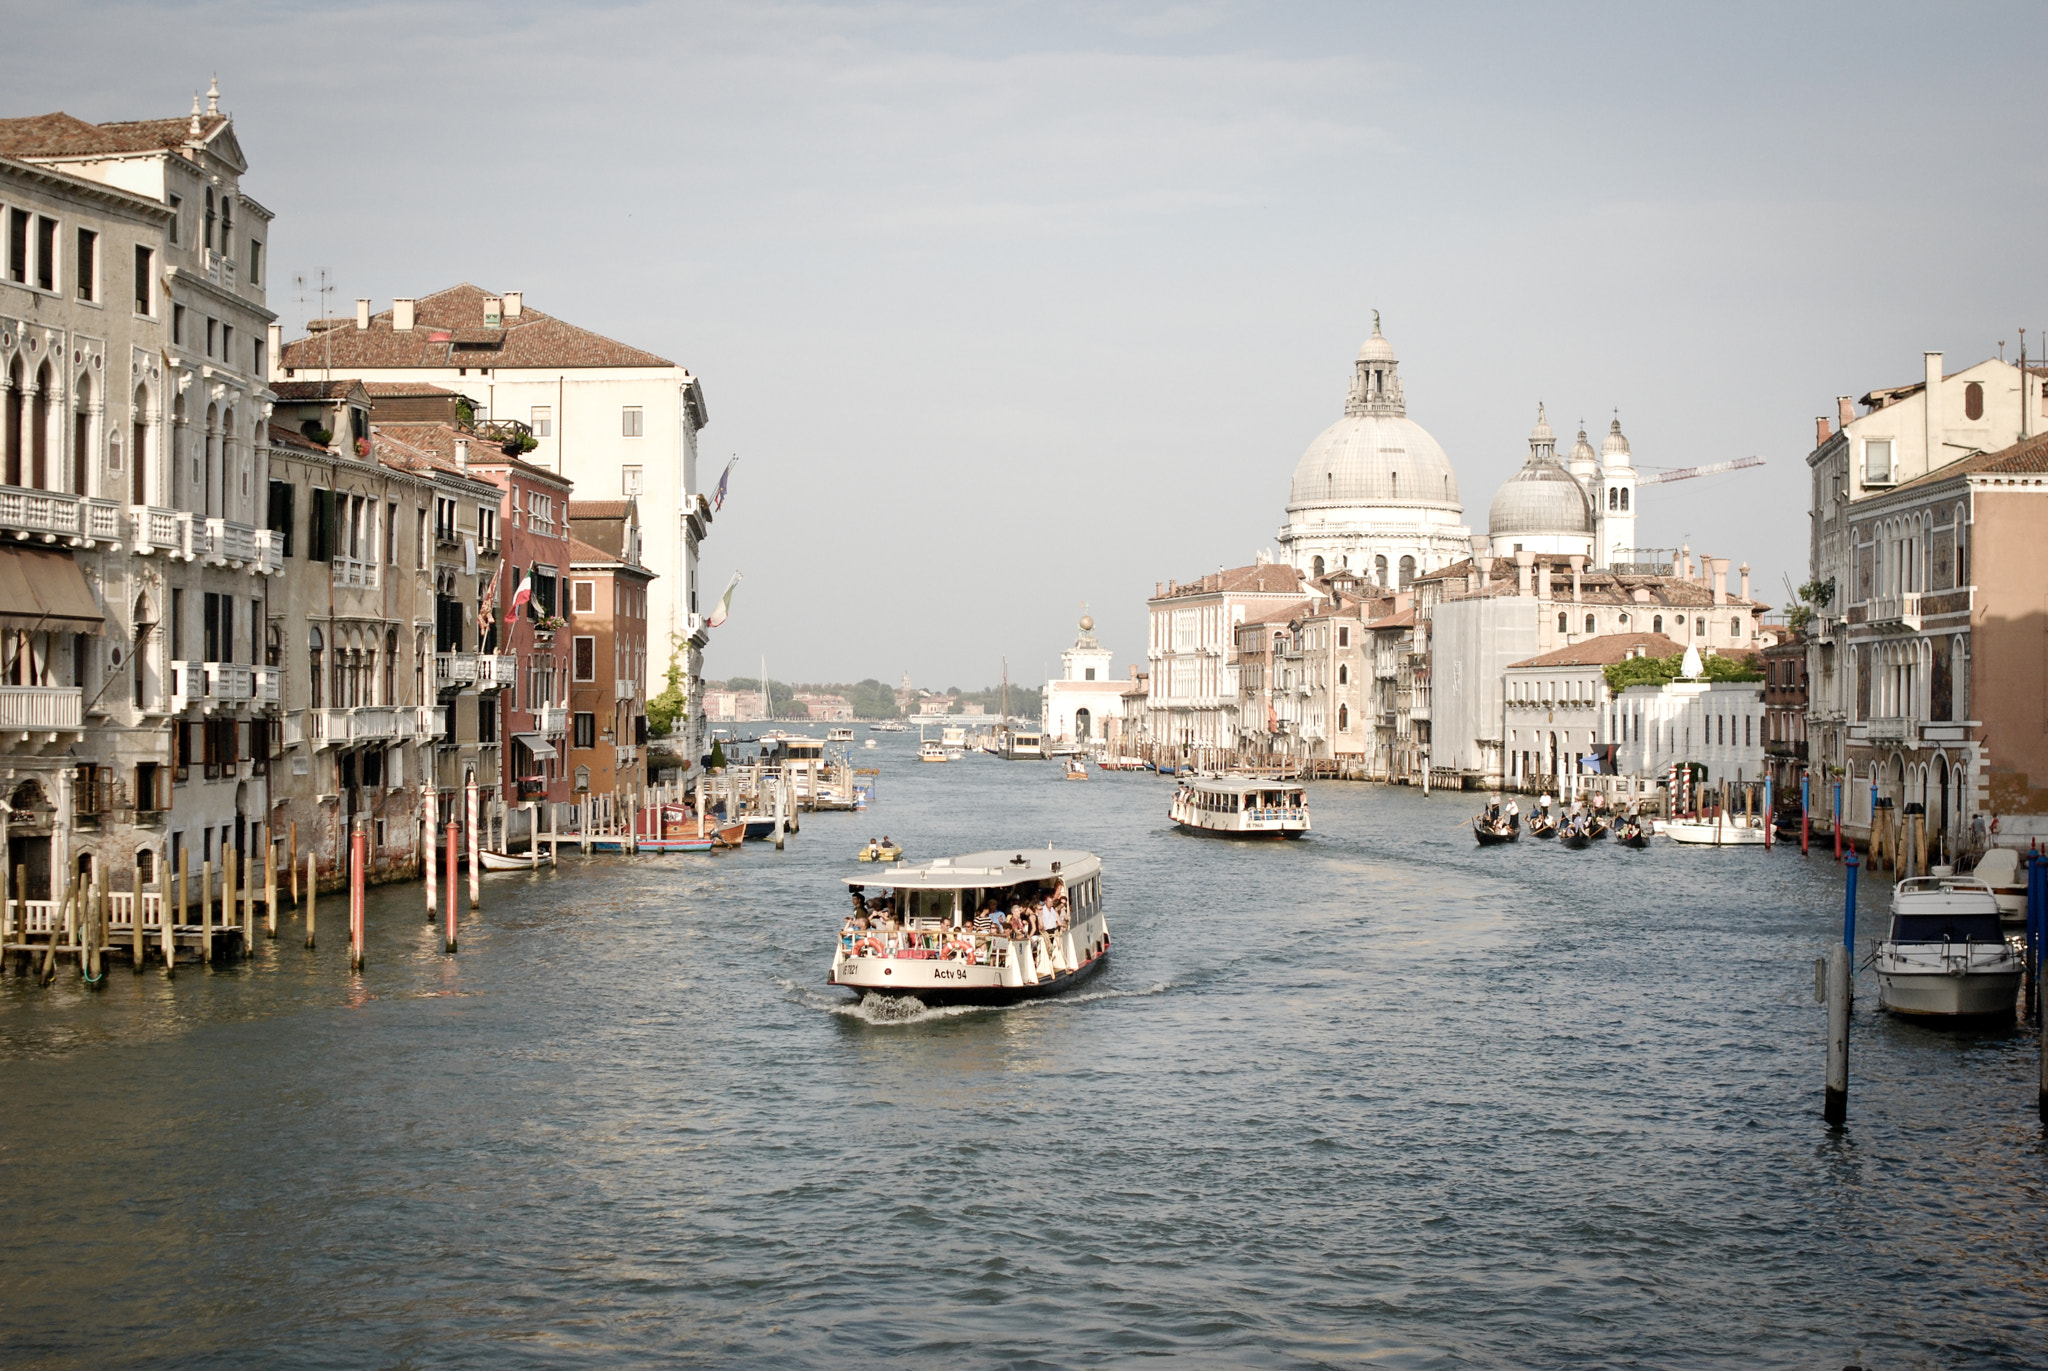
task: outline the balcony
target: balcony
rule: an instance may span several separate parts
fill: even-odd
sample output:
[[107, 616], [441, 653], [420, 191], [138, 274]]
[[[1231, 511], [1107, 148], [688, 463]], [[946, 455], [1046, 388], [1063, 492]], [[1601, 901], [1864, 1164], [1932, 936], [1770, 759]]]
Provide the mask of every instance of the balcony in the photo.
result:
[[547, 784], [545, 777], [519, 777], [517, 785], [518, 795], [521, 800], [546, 798]]
[[192, 516], [185, 512], [143, 505], [130, 505], [129, 510], [129, 529], [128, 540], [132, 551], [140, 555], [164, 554], [174, 560], [190, 561], [194, 559]]
[[45, 687], [0, 685], [0, 729], [20, 731], [80, 730], [83, 706], [82, 689], [75, 687]]
[[615, 747], [614, 752], [615, 765], [623, 767], [636, 765], [640, 759], [640, 749], [637, 745], [627, 744], [622, 744]]
[[252, 667], [231, 663], [208, 662], [203, 665], [204, 694], [215, 701], [227, 703], [252, 702], [256, 697], [255, 671]]
[[478, 659], [478, 685], [481, 690], [493, 690], [510, 687], [514, 684], [516, 675], [516, 657], [511, 654], [479, 654]]
[[239, 569], [257, 559], [255, 532], [253, 526], [220, 518], [207, 518], [204, 523], [204, 546], [199, 550], [203, 561], [210, 566], [229, 565]]
[[1875, 631], [1881, 633], [1917, 633], [1921, 626], [1921, 595], [1917, 593], [1906, 593], [1896, 597], [1875, 599], [1870, 604], [1866, 623]]
[[451, 691], [473, 686], [478, 682], [480, 671], [480, 654], [460, 652], [436, 652], [434, 659], [434, 673], [436, 688], [440, 691]]
[[614, 683], [614, 693], [616, 701], [625, 701], [635, 698], [639, 691], [639, 682], [625, 679], [616, 679]]
[[1869, 742], [1875, 744], [1911, 745], [1917, 740], [1917, 721], [1904, 717], [1884, 717], [1867, 720], [1866, 735]]
[[533, 711], [537, 731], [545, 735], [559, 735], [567, 732], [568, 720], [568, 710], [564, 707], [541, 707]]
[[47, 543], [61, 539], [73, 546], [120, 541], [122, 529], [120, 506], [113, 501], [12, 486], [0, 486], [0, 530], [39, 537]]
[[375, 589], [378, 584], [378, 568], [375, 562], [337, 555], [331, 559], [332, 586], [339, 588]]

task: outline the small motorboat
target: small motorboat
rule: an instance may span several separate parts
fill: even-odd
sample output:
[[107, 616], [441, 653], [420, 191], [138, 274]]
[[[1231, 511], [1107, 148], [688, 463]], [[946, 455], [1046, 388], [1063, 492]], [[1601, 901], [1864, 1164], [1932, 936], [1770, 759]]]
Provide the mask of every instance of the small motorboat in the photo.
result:
[[[504, 872], [530, 869], [534, 864], [532, 856], [526, 853], [512, 854], [480, 849], [478, 855], [480, 870], [484, 872]], [[550, 866], [553, 861], [552, 851], [543, 847], [539, 854], [539, 866]]]
[[895, 862], [902, 858], [902, 849], [900, 845], [886, 844], [871, 841], [869, 845], [863, 848], [857, 856], [857, 860], [863, 862]]
[[1767, 829], [1762, 821], [1737, 814], [1723, 814], [1710, 817], [1672, 820], [1664, 824], [1663, 833], [1678, 843], [1711, 846], [1766, 845]]
[[875, 738], [870, 737], [864, 741], [864, 748], [870, 750], [876, 749], [878, 745]]
[[849, 743], [854, 740], [855, 732], [851, 727], [839, 726], [828, 730], [827, 742], [844, 742]]
[[1624, 820], [1615, 833], [1616, 840], [1621, 846], [1637, 849], [1645, 849], [1649, 844], [1649, 834], [1639, 820], [1632, 817]]
[[1473, 830], [1478, 843], [1481, 847], [1517, 842], [1520, 830], [1505, 817], [1490, 820], [1483, 815], [1474, 817], [1472, 821]]
[[1935, 1019], [2012, 1018], [2022, 977], [2022, 961], [2006, 938], [1994, 889], [1978, 877], [1927, 877], [1901, 879], [1892, 893], [1890, 928], [1876, 955], [1881, 1008], [1893, 1013]]
[[1065, 768], [1064, 779], [1070, 781], [1084, 781], [1088, 779], [1086, 769], [1079, 756], [1069, 758]]
[[1559, 826], [1559, 820], [1547, 811], [1539, 810], [1531, 814], [1529, 821], [1529, 830], [1534, 837], [1541, 839], [1550, 839], [1556, 837]]

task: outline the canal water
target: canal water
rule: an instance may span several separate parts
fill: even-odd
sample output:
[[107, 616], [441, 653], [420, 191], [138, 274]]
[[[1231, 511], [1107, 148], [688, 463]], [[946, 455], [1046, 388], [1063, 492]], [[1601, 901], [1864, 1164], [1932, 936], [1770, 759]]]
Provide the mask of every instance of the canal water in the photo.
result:
[[[368, 970], [348, 974], [342, 900], [325, 901], [319, 949], [307, 952], [296, 917], [247, 964], [137, 977], [117, 965], [101, 990], [0, 981], [0, 1366], [344, 1367], [938, 1364], [1092, 1367], [1162, 1356], [1208, 1365], [2039, 1366], [2048, 1340], [2048, 1159], [2035, 1113], [2032, 1033], [1939, 1034], [1881, 1019], [1867, 971], [1855, 1021], [1851, 1127], [1834, 1137], [1820, 1123], [1825, 1017], [1812, 998], [1812, 962], [1840, 932], [1842, 876], [1831, 860], [1788, 852], [1476, 846], [1463, 823], [1475, 797], [1333, 783], [1312, 788], [1317, 833], [1299, 845], [1244, 847], [1172, 834], [1162, 820], [1171, 783], [1143, 773], [1064, 783], [1055, 767], [982, 758], [918, 766], [914, 734], [883, 737], [877, 804], [866, 815], [809, 815], [789, 845], [715, 857], [566, 859], [559, 874], [492, 876], [456, 957], [439, 955], [417, 885], [372, 893]], [[1115, 960], [1083, 994], [1014, 1010], [895, 1015], [849, 1004], [821, 985], [857, 845], [886, 831], [917, 857], [1055, 842], [1101, 853]], [[1870, 880], [1861, 912], [1867, 954], [1888, 888]]]

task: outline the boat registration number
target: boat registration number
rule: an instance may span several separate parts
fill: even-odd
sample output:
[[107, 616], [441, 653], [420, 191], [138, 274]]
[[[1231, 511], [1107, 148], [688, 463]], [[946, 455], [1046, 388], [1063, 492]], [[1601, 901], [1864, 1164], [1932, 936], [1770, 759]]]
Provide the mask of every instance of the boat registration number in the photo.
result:
[[953, 980], [964, 981], [968, 979], [968, 970], [965, 966], [951, 968], [942, 966], [933, 969], [932, 973], [934, 980]]

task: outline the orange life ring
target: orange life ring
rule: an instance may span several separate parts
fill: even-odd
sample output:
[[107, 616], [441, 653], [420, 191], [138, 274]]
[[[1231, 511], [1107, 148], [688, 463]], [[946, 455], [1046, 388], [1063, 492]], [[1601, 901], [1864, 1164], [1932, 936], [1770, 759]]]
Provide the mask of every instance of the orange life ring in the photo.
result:
[[972, 942], [963, 938], [956, 938], [946, 942], [942, 952], [942, 960], [966, 960], [971, 962], [975, 956]]
[[858, 956], [862, 955], [883, 956], [885, 952], [883, 945], [877, 940], [868, 936], [857, 941], [854, 947], [854, 955]]

